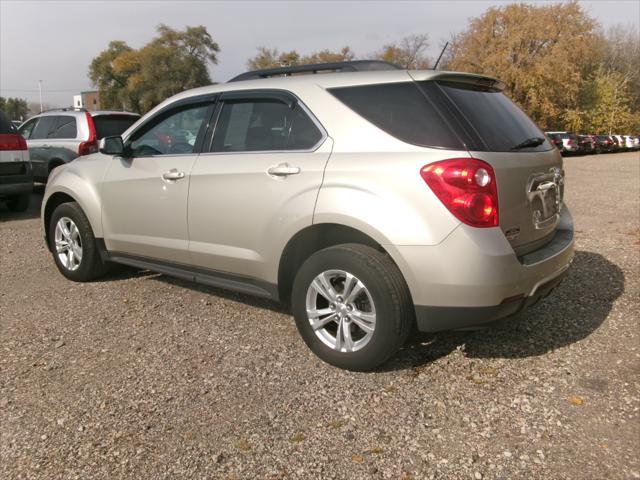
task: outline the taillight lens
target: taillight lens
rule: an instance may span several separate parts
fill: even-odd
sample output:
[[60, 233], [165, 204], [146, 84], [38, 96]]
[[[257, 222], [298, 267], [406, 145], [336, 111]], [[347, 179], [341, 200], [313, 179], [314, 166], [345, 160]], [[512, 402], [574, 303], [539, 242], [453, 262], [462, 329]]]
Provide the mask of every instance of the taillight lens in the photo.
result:
[[27, 144], [24, 138], [19, 134], [0, 134], [0, 151], [14, 151], [27, 150]]
[[98, 142], [94, 123], [91, 115], [87, 112], [85, 112], [86, 117], [89, 130], [89, 137], [87, 141], [80, 143], [78, 150], [78, 155], [80, 156], [87, 155], [98, 152]]
[[447, 209], [461, 221], [468, 225], [475, 227], [494, 227], [499, 225], [498, 208], [498, 197], [494, 170], [488, 163], [474, 158], [456, 158], [437, 162], [424, 166], [420, 172], [423, 179]]

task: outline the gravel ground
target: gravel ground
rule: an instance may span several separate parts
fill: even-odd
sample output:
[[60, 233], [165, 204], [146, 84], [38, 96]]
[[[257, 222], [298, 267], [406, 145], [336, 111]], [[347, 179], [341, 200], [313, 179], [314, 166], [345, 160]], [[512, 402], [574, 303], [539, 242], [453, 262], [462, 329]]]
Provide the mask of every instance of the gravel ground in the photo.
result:
[[42, 192], [34, 193], [31, 212], [16, 216], [0, 206], [0, 479], [180, 478], [251, 479], [257, 478], [532, 479], [640, 479], [640, 347], [638, 327], [640, 259], [640, 153], [567, 158], [567, 200], [576, 222], [577, 254], [569, 276], [551, 297], [499, 328], [469, 333], [448, 333], [416, 338], [381, 371], [365, 374], [350, 373], [327, 366], [314, 357], [299, 338], [291, 316], [274, 303], [195, 285], [148, 272], [120, 269], [101, 282], [75, 285], [61, 277], [43, 243], [37, 216]]

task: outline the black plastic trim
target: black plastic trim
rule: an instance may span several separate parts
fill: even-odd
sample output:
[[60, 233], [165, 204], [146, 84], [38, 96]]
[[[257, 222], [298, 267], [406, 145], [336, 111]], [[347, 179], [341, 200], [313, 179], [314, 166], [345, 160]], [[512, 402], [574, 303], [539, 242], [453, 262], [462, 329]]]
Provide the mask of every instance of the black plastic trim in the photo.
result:
[[150, 270], [156, 272], [210, 286], [234, 291], [259, 297], [278, 300], [279, 298], [277, 285], [253, 278], [220, 271], [176, 263], [114, 251], [109, 251], [105, 248], [104, 253], [100, 252], [104, 260], [137, 268]]

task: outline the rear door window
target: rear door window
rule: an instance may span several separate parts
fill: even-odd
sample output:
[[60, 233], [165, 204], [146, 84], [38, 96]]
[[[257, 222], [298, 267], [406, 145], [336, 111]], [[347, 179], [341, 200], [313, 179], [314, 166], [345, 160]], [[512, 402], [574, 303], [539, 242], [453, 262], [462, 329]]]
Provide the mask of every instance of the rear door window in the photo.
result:
[[77, 136], [77, 127], [76, 118], [72, 116], [65, 115], [55, 117], [57, 120], [55, 125], [48, 135], [48, 138], [63, 139], [75, 139]]
[[224, 102], [216, 128], [213, 144], [213, 152], [272, 151], [307, 150], [312, 148], [322, 139], [322, 133], [298, 103], [292, 108], [286, 102], [275, 99], [255, 98], [257, 99], [228, 100]]
[[97, 115], [92, 118], [95, 126], [97, 138], [100, 139], [105, 137], [121, 135], [123, 133], [141, 117], [134, 115]]

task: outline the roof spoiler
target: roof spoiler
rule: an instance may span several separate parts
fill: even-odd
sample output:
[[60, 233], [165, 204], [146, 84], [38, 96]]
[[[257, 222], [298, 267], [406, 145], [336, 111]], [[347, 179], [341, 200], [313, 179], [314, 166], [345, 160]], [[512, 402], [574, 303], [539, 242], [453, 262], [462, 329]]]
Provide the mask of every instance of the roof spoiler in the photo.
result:
[[402, 68], [395, 64], [389, 62], [377, 60], [357, 60], [353, 61], [323, 63], [272, 68], [246, 72], [232, 78], [227, 82], [232, 82], [255, 79], [283, 76], [289, 76], [295, 74], [310, 73], [312, 74], [334, 72], [351, 72], [368, 71], [391, 70], [398, 70]]
[[416, 81], [429, 80], [436, 80], [470, 85], [498, 91], [502, 91], [505, 87], [504, 83], [498, 79], [484, 75], [469, 73], [423, 70], [425, 71], [409, 71], [410, 76]]

